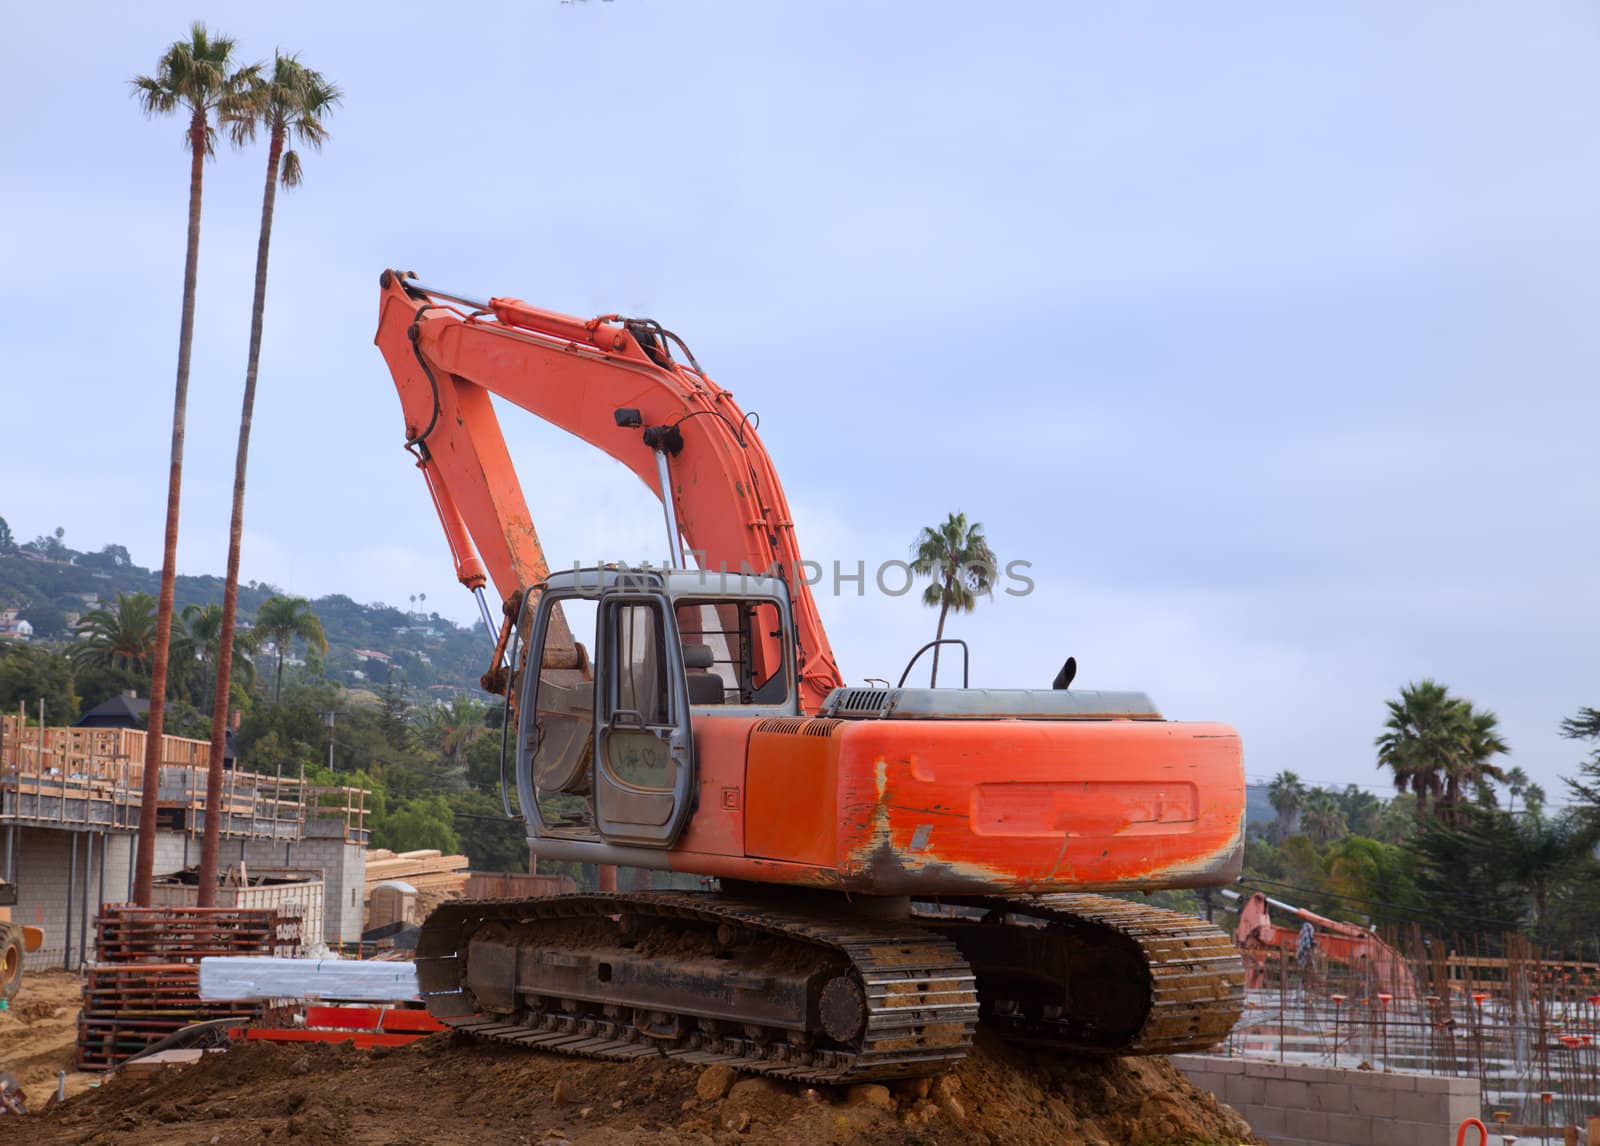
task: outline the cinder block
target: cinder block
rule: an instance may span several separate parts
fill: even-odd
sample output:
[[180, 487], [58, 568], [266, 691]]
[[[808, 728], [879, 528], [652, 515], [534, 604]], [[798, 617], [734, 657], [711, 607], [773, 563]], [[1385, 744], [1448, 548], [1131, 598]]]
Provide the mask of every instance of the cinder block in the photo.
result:
[[1244, 1060], [1246, 1064], [1245, 1075], [1267, 1079], [1282, 1079], [1286, 1077], [1286, 1067], [1279, 1064], [1255, 1060]]
[[1354, 1146], [1364, 1146], [1372, 1140], [1374, 1119], [1366, 1116], [1331, 1112], [1327, 1116], [1328, 1140], [1332, 1142]]
[[1237, 1107], [1241, 1105], [1264, 1105], [1267, 1100], [1268, 1080], [1241, 1075], [1232, 1077], [1227, 1080], [1226, 1097], [1220, 1096], [1230, 1105]]
[[1477, 1093], [1470, 1095], [1450, 1095], [1441, 1107], [1444, 1120], [1449, 1126], [1455, 1127], [1468, 1118], [1481, 1117], [1482, 1103]]
[[1395, 1094], [1379, 1085], [1365, 1087], [1352, 1085], [1349, 1113], [1370, 1116], [1383, 1119], [1393, 1118], [1395, 1111]]
[[1394, 1095], [1394, 1111], [1397, 1118], [1419, 1122], [1442, 1123], [1447, 1119], [1449, 1103], [1447, 1095], [1417, 1091], [1399, 1092]]
[[1278, 1138], [1287, 1133], [1287, 1124], [1288, 1112], [1282, 1108], [1271, 1106], [1260, 1106], [1244, 1108], [1236, 1107], [1257, 1136], [1276, 1142]]
[[1378, 1074], [1383, 1080], [1383, 1085], [1389, 1090], [1412, 1092], [1416, 1091], [1419, 1076], [1414, 1074], [1382, 1072]]
[[1182, 1055], [1173, 1057], [1174, 1064], [1187, 1073], [1192, 1068], [1215, 1074], [1236, 1074], [1245, 1073], [1246, 1061], [1242, 1059], [1210, 1055]]
[[1323, 1068], [1293, 1065], [1285, 1067], [1285, 1077], [1291, 1080], [1313, 1083], [1317, 1083], [1330, 1081], [1329, 1075], [1335, 1073]]
[[1431, 1142], [1438, 1142], [1446, 1128], [1440, 1125], [1395, 1119], [1375, 1119], [1372, 1127], [1371, 1146], [1426, 1146]]
[[1328, 1137], [1328, 1116], [1324, 1111], [1307, 1110], [1290, 1110], [1287, 1114], [1287, 1134], [1319, 1141], [1326, 1141]]
[[1344, 1113], [1350, 1112], [1352, 1100], [1352, 1087], [1346, 1082], [1312, 1082], [1311, 1087], [1311, 1104], [1314, 1109]]
[[1311, 1083], [1284, 1079], [1266, 1080], [1266, 1091], [1265, 1102], [1269, 1105], [1281, 1107], [1290, 1110], [1311, 1109]]

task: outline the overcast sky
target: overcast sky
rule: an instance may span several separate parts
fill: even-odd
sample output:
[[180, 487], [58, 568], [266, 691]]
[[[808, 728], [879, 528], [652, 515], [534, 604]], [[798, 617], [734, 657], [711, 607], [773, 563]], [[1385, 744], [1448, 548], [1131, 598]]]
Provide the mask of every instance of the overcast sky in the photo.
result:
[[[61, 525], [75, 548], [123, 542], [141, 564], [159, 564], [189, 174], [177, 121], [144, 121], [127, 87], [196, 16], [239, 38], [246, 59], [295, 49], [348, 93], [324, 153], [305, 158], [305, 186], [279, 197], [246, 523], [244, 574], [297, 592], [401, 603], [418, 591], [448, 617], [473, 618], [403, 438], [399, 406], [373, 338], [379, 271], [396, 265], [471, 295], [508, 295], [579, 315], [618, 311], [661, 318], [762, 423], [811, 558], [851, 566], [902, 557], [917, 529], [958, 508], [982, 522], [1001, 559], [1032, 562], [1033, 594], [1000, 596], [951, 628], [974, 645], [974, 684], [1045, 686], [1070, 651], [1085, 687], [1143, 687], [1174, 717], [1230, 721], [1242, 731], [1252, 778], [1291, 768], [1314, 782], [1382, 785], [1372, 759], [1386, 696], [1429, 675], [1499, 713], [1515, 760], [1555, 794], [1583, 751], [1555, 734], [1560, 718], [1600, 701], [1599, 451], [1600, 288], [1600, 17], [1592, 4], [831, 4], [587, 3], [174, 5], [153, 0], [128, 6], [7, 5], [0, 65], [0, 346], [0, 512], [23, 540]], [[180, 553], [184, 572], [222, 572], [264, 155], [259, 147], [208, 167]], [[619, 464], [525, 417], [507, 416], [508, 435], [552, 563], [661, 556], [659, 507]], [[935, 621], [915, 598], [824, 594], [820, 604], [846, 677], [895, 676]]]

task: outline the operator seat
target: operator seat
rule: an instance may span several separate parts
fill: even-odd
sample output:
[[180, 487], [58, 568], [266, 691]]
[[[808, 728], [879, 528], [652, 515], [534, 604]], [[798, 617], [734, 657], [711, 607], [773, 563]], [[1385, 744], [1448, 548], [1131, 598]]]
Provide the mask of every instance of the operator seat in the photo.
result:
[[724, 684], [721, 677], [710, 671], [715, 663], [712, 649], [706, 644], [685, 642], [682, 647], [690, 705], [719, 705], [725, 703]]

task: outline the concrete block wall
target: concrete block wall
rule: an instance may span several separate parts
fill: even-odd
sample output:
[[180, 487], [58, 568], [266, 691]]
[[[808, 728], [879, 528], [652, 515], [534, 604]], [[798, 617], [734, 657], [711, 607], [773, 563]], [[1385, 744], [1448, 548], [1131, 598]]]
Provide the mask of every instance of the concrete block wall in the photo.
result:
[[[14, 833], [15, 876], [19, 902], [12, 910], [13, 919], [45, 929], [44, 947], [27, 957], [31, 966], [77, 968], [80, 950], [87, 960], [94, 960], [94, 919], [102, 903], [125, 903], [131, 900], [135, 838], [131, 833], [91, 833], [69, 829], [0, 825], [0, 874], [5, 874], [9, 831]], [[224, 866], [244, 860], [247, 866], [301, 868], [323, 872], [325, 907], [324, 941], [331, 943], [359, 940], [362, 928], [365, 867], [365, 847], [343, 842], [342, 831], [335, 837], [312, 837], [296, 841], [223, 840], [220, 859]], [[162, 831], [157, 836], [154, 870], [157, 876], [199, 864], [200, 840], [184, 832]]]
[[365, 867], [365, 846], [344, 842], [341, 829], [339, 836], [306, 838], [295, 841], [226, 841], [222, 849], [225, 864], [241, 857], [248, 866], [296, 868], [321, 872], [324, 880], [324, 940], [329, 944], [358, 941], [362, 932]]
[[1193, 1083], [1241, 1113], [1257, 1135], [1276, 1146], [1451, 1146], [1461, 1120], [1482, 1114], [1480, 1086], [1476, 1079], [1285, 1065], [1249, 1059], [1188, 1055], [1173, 1057], [1172, 1061]]
[[[80, 952], [91, 961], [94, 957], [94, 920], [100, 904], [127, 902], [131, 897], [134, 837], [130, 834], [9, 825], [0, 827], [0, 872], [4, 872], [8, 843], [14, 850], [18, 903], [12, 910], [13, 920], [44, 928], [46, 941], [40, 950], [27, 956], [29, 964], [40, 968], [78, 966]], [[158, 875], [184, 867], [187, 836], [176, 832], [159, 832], [154, 869]]]

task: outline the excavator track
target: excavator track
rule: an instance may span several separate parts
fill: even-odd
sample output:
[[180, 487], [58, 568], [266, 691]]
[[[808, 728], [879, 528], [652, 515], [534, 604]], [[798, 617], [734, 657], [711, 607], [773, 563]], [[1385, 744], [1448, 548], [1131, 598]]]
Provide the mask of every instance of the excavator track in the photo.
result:
[[622, 1060], [659, 1055], [694, 1064], [724, 1063], [738, 1069], [801, 1081], [836, 1084], [932, 1074], [962, 1059], [970, 1046], [979, 1008], [972, 970], [950, 941], [908, 921], [889, 922], [837, 912], [799, 911], [715, 894], [668, 892], [449, 902], [431, 913], [418, 939], [418, 981], [430, 1012], [447, 1025], [478, 1037], [585, 1057]]
[[1140, 1056], [1203, 1051], [1222, 1043], [1240, 1016], [1244, 998], [1244, 968], [1239, 952], [1225, 933], [1203, 920], [1130, 901], [1090, 894], [1054, 894], [1023, 898], [969, 898], [941, 901], [965, 909], [952, 916], [946, 906], [918, 905], [917, 922], [948, 937], [976, 970], [982, 1023], [1008, 1040], [1082, 1054]]

